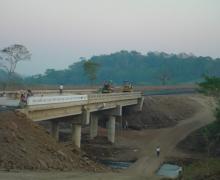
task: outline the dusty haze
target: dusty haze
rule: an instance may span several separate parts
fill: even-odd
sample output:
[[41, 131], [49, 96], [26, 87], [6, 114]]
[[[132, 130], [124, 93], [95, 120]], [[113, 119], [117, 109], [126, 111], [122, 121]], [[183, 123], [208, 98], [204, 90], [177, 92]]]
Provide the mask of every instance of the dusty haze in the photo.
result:
[[149, 51], [164, 51], [170, 53], [191, 52], [196, 55], [220, 57], [220, 13], [219, 9], [220, 5], [220, 0], [183, 0], [185, 1], [170, 0], [71, 0], [0, 0], [0, 49], [15, 43], [21, 43], [30, 49], [33, 55], [31, 62], [21, 63], [18, 67], [17, 72], [24, 74], [31, 74], [42, 73], [48, 68], [62, 69], [79, 60], [79, 57], [88, 57], [118, 51], [123, 49], [130, 50], [136, 50], [146, 54]]

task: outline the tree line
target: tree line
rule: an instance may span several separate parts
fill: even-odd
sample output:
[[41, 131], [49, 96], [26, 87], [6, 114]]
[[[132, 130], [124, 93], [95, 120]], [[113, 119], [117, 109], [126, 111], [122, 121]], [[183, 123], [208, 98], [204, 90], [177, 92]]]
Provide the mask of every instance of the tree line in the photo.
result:
[[96, 84], [100, 84], [107, 80], [112, 80], [116, 84], [121, 84], [123, 81], [128, 80], [139, 85], [159, 85], [187, 83], [191, 83], [200, 82], [203, 78], [204, 75], [213, 76], [220, 76], [220, 59], [214, 59], [210, 57], [205, 57], [190, 55], [184, 53], [178, 54], [169, 54], [162, 52], [158, 53], [154, 52], [150, 52], [145, 55], [135, 51], [122, 51], [106, 55], [94, 56], [87, 60], [83, 58], [79, 61], [70, 65], [67, 69], [63, 70], [47, 69], [44, 74], [40, 74], [26, 78], [25, 82], [29, 83], [46, 84], [67, 84], [71, 85]]
[[15, 72], [16, 65], [21, 61], [30, 60], [31, 55], [25, 46], [19, 45], [13, 45], [0, 50], [0, 82], [1, 84], [7, 81], [13, 81], [25, 84], [35, 85], [39, 84], [58, 85], [56, 84], [73, 85], [100, 84], [105, 81], [112, 80], [114, 84], [120, 84], [127, 80], [132, 82], [137, 85], [172, 85], [184, 83], [192, 83], [199, 82], [203, 79], [203, 75], [220, 77], [220, 58], [214, 59], [210, 57], [195, 56], [191, 54], [182, 53], [178, 54], [170, 54], [162, 52], [149, 52], [146, 54], [142, 54], [136, 51], [128, 51], [122, 50], [122, 51], [106, 55], [94, 56], [89, 59], [82, 58], [77, 62], [73, 63], [63, 70], [47, 69], [44, 74], [39, 74], [23, 78], [16, 73]]

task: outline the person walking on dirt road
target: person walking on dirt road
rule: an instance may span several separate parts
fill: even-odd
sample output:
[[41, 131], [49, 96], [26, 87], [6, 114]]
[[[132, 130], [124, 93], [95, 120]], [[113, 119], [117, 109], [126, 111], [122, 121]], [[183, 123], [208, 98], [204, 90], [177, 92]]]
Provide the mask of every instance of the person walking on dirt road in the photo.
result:
[[157, 158], [158, 157], [160, 156], [160, 146], [157, 146], [156, 151]]

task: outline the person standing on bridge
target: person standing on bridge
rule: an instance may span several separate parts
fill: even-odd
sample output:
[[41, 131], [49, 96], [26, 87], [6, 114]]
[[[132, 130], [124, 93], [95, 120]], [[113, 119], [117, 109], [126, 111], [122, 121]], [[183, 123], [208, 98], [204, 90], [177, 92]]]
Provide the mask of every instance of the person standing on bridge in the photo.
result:
[[156, 150], [156, 154], [159, 159], [160, 153], [160, 146], [157, 146]]
[[62, 83], [59, 87], [59, 90], [60, 96], [63, 92], [63, 87]]
[[26, 107], [27, 101], [27, 97], [25, 91], [21, 91], [20, 99], [19, 106], [23, 108], [25, 105]]
[[31, 90], [29, 88], [27, 91], [27, 99], [31, 96], [33, 96], [33, 94]]

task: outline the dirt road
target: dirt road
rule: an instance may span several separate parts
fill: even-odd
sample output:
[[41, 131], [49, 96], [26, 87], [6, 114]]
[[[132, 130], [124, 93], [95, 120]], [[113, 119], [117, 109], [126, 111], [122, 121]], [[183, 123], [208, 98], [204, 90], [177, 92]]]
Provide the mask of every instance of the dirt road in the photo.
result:
[[[140, 151], [138, 153], [138, 161], [126, 170], [116, 173], [111, 172], [107, 173], [91, 173], [79, 171], [62, 173], [60, 172], [0, 172], [0, 179], [9, 180], [47, 180], [51, 179], [56, 180], [68, 180], [72, 179], [83, 180], [106, 180], [111, 179], [126, 180], [135, 179], [139, 180], [146, 179], [160, 179], [153, 174], [159, 166], [163, 161], [165, 157], [173, 155], [179, 156], [183, 155], [175, 149], [176, 144], [183, 139], [190, 133], [195, 130], [209, 123], [214, 120], [213, 114], [212, 110], [214, 106], [209, 99], [199, 96], [193, 96], [192, 98], [202, 105], [200, 111], [192, 117], [180, 122], [177, 126], [173, 127], [154, 130], [132, 131], [123, 132], [118, 138], [122, 140], [122, 142], [124, 138], [130, 139], [128, 138], [132, 137], [130, 143], [135, 143]], [[155, 149], [158, 144], [161, 148], [161, 155], [158, 159], [155, 154]]]

